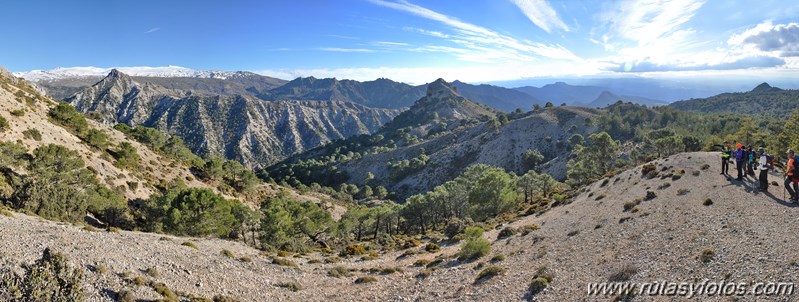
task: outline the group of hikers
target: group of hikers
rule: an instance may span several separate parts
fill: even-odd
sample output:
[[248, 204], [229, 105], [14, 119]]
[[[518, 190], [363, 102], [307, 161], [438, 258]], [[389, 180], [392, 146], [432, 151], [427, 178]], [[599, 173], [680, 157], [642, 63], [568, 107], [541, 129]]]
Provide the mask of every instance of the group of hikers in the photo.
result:
[[[755, 176], [755, 170], [759, 171], [757, 178], [759, 181], [759, 191], [763, 192], [767, 192], [769, 187], [768, 178], [768, 171], [774, 168], [774, 156], [765, 152], [763, 146], [754, 151], [751, 145], [744, 146], [741, 142], [736, 144], [736, 149], [733, 149], [729, 142], [725, 142], [721, 147], [722, 166], [720, 175], [728, 175], [730, 160], [734, 158], [737, 172], [737, 176], [736, 180], [741, 181], [746, 177]], [[784, 187], [790, 195], [790, 201], [799, 202], [799, 170], [795, 169], [799, 162], [799, 157], [796, 156], [793, 149], [788, 149], [786, 153], [788, 160], [785, 170], [785, 176]]]

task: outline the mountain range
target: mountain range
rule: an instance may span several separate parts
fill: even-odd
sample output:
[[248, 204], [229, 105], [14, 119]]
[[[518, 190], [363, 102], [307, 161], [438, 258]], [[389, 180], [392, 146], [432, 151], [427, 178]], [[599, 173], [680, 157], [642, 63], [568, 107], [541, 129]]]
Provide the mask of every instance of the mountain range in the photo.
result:
[[746, 92], [730, 93], [724, 93], [706, 98], [685, 100], [672, 103], [670, 106], [679, 110], [703, 112], [724, 112], [746, 114], [762, 114], [768, 116], [783, 118], [787, 118], [794, 110], [799, 109], [799, 90], [787, 89], [782, 89], [771, 86], [765, 82]]

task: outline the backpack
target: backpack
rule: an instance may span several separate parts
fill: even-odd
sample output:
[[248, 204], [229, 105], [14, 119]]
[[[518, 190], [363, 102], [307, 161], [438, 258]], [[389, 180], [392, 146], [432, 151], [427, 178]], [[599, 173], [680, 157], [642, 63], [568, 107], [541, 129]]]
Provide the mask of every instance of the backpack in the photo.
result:
[[774, 156], [770, 154], [764, 154], [766, 157], [766, 166], [769, 170], [773, 170], [774, 168]]
[[[792, 174], [792, 179], [795, 180], [799, 180], [799, 169], [796, 168], [797, 164], [799, 164], [799, 155], [795, 155], [793, 158], [793, 161], [794, 171]], [[786, 167], [786, 169], [789, 169], [791, 167]]]

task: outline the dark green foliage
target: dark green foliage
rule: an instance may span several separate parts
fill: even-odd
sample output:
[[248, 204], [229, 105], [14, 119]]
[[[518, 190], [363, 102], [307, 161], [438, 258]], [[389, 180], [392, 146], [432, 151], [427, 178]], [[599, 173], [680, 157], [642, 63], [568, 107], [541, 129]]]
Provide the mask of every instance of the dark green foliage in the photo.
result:
[[434, 253], [440, 251], [440, 247], [438, 244], [432, 243], [428, 243], [425, 247], [425, 251], [432, 253]]
[[251, 189], [261, 181], [259, 179], [254, 172], [246, 168], [240, 162], [229, 160], [226, 161], [212, 155], [202, 166], [201, 169], [202, 177], [209, 179], [221, 179], [228, 185], [240, 192], [247, 191]]
[[522, 158], [522, 163], [526, 171], [527, 170], [533, 170], [537, 168], [539, 164], [543, 163], [545, 158], [538, 149], [528, 149], [523, 153]]
[[573, 159], [569, 160], [568, 165], [569, 169], [567, 173], [569, 180], [575, 184], [585, 184], [597, 179], [612, 171], [616, 165], [619, 151], [619, 142], [612, 139], [608, 133], [603, 132], [596, 134], [589, 136], [587, 146], [577, 145], [574, 148], [571, 155]]
[[90, 145], [96, 148], [103, 150], [107, 148], [109, 144], [108, 137], [105, 133], [99, 130], [95, 129], [89, 129], [83, 137], [83, 140]]
[[118, 147], [114, 150], [113, 154], [116, 159], [115, 165], [126, 168], [131, 169], [136, 168], [139, 160], [139, 156], [137, 151], [133, 145], [128, 142], [121, 142]]
[[712, 205], [713, 203], [713, 202], [710, 198], [706, 198], [703, 202], [703, 205], [708, 206]]
[[768, 88], [766, 89], [756, 89], [752, 91], [740, 93], [725, 93], [702, 99], [695, 99], [675, 102], [668, 106], [681, 110], [694, 111], [707, 113], [712, 112], [731, 112], [749, 115], [759, 115], [776, 118], [786, 118], [791, 111], [799, 108], [796, 102], [799, 97], [799, 90], [784, 90], [776, 88]]
[[4, 301], [48, 301], [61, 302], [84, 301], [85, 295], [82, 286], [83, 272], [80, 268], [73, 269], [64, 255], [53, 252], [48, 248], [43, 251], [43, 256], [32, 265], [25, 267], [25, 276], [18, 276], [7, 267], [0, 268], [0, 299]]
[[147, 217], [144, 227], [149, 231], [164, 232], [172, 234], [196, 236], [211, 235], [225, 236], [230, 233], [237, 221], [232, 211], [239, 201], [228, 200], [208, 189], [194, 188], [173, 190], [151, 197], [143, 207]]
[[59, 102], [57, 106], [51, 109], [48, 114], [53, 121], [77, 135], [80, 136], [88, 130], [88, 124], [84, 116], [67, 103], [63, 102]]
[[32, 129], [28, 129], [22, 132], [25, 139], [33, 139], [37, 141], [41, 141], [42, 137], [41, 133], [37, 129], [31, 128]]
[[11, 115], [14, 116], [20, 117], [25, 115], [25, 113], [24, 109], [15, 109], [10, 111]]
[[497, 237], [498, 240], [507, 238], [512, 236], [516, 234], [519, 231], [515, 228], [511, 227], [506, 227], [500, 231]]
[[10, 125], [6, 119], [4, 117], [0, 116], [0, 132], [5, 131], [9, 129], [10, 129]]
[[547, 287], [549, 282], [546, 278], [542, 277], [537, 277], [533, 279], [528, 287], [529, 295], [533, 296], [541, 292]]
[[262, 216], [261, 223], [261, 240], [262, 244], [278, 249], [290, 251], [302, 251], [313, 245], [317, 245], [321, 247], [328, 247], [326, 239], [334, 225], [333, 220], [330, 213], [322, 209], [315, 203], [297, 201], [290, 197], [287, 192], [282, 191], [278, 196], [268, 198], [262, 202], [261, 209]]
[[494, 277], [495, 276], [503, 274], [507, 271], [503, 268], [495, 265], [491, 265], [483, 269], [477, 276], [475, 280], [475, 283], [481, 282]]
[[139, 142], [160, 153], [179, 160], [187, 164], [199, 167], [203, 165], [203, 160], [191, 151], [179, 137], [168, 137], [157, 129], [145, 127], [140, 125], [133, 127], [123, 124], [116, 124], [114, 128]]
[[391, 174], [391, 179], [396, 181], [403, 179], [412, 174], [424, 168], [429, 160], [429, 156], [428, 156], [422, 151], [418, 156], [409, 160], [402, 160], [394, 162], [389, 162], [387, 166]]
[[478, 227], [468, 227], [465, 231], [465, 239], [458, 253], [459, 259], [471, 261], [482, 257], [486, 255], [490, 252], [491, 246], [490, 242], [483, 238], [483, 229]]

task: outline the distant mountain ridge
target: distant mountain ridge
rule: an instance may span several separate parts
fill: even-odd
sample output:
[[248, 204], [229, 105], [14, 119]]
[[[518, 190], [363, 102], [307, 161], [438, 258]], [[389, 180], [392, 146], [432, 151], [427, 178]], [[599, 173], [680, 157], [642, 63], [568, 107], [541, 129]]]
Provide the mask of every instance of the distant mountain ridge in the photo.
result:
[[675, 102], [669, 105], [676, 109], [689, 111], [708, 112], [725, 112], [745, 114], [763, 114], [769, 116], [784, 118], [788, 117], [793, 110], [799, 109], [799, 90], [786, 90], [771, 86], [767, 83], [761, 83], [750, 91], [734, 93], [724, 93], [707, 98], [686, 100]]
[[399, 114], [400, 110], [368, 108], [362, 105], [340, 101], [282, 101], [268, 102], [246, 95], [221, 95], [194, 93], [190, 91], [169, 89], [151, 82], [141, 82], [117, 70], [113, 70], [104, 79], [66, 99], [79, 111], [107, 124], [125, 123], [132, 126], [139, 125], [155, 128], [183, 139], [191, 150], [201, 155], [215, 154], [239, 161], [249, 167], [257, 167], [269, 164], [297, 152], [350, 136], [374, 132]]

